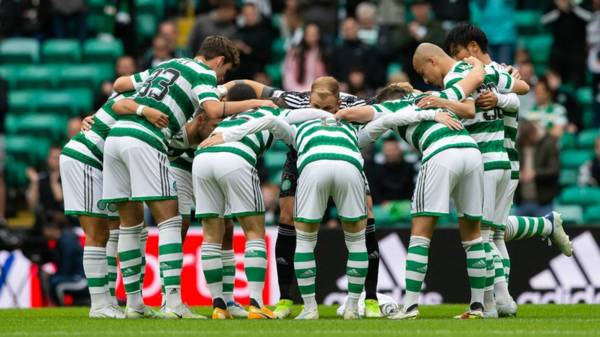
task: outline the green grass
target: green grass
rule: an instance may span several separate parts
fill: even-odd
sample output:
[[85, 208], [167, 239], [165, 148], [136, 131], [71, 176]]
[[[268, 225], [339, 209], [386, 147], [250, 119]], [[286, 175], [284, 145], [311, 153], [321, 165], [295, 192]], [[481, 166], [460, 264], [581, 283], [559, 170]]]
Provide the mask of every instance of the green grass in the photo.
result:
[[[295, 336], [309, 337], [316, 336], [472, 336], [480, 337], [497, 336], [600, 336], [600, 305], [520, 305], [518, 317], [508, 319], [459, 321], [448, 318], [465, 310], [465, 305], [442, 305], [440, 306], [422, 306], [421, 317], [413, 321], [393, 321], [385, 319], [365, 319], [358, 321], [343, 321], [335, 316], [335, 308], [323, 306], [320, 310], [322, 319], [318, 321], [297, 321], [291, 320], [269, 321], [258, 321], [236, 320], [231, 321], [191, 320], [176, 321], [154, 320], [95, 320], [87, 319], [87, 308], [61, 308], [18, 310], [0, 310], [0, 337], [15, 336], [140, 336], [147, 337], [158, 336], [162, 337], [175, 336], [234, 336], [257, 337], [278, 336], [282, 337]], [[210, 308], [196, 308], [195, 311], [206, 315], [210, 313]], [[297, 307], [294, 314], [298, 313], [301, 308]]]

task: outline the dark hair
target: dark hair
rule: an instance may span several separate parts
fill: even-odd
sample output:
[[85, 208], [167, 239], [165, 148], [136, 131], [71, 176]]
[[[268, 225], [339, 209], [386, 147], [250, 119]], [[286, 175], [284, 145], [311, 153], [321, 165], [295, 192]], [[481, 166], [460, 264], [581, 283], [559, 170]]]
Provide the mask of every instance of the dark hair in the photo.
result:
[[470, 42], [475, 42], [483, 52], [487, 53], [488, 45], [488, 40], [486, 35], [479, 27], [467, 23], [463, 23], [458, 25], [448, 32], [447, 36], [444, 43], [444, 49], [448, 54], [452, 56], [456, 54], [456, 48], [461, 47], [466, 48]]
[[381, 103], [387, 101], [404, 98], [408, 93], [406, 89], [399, 86], [393, 85], [389, 85], [379, 91], [375, 98], [376, 102]]
[[229, 89], [227, 93], [227, 101], [240, 101], [252, 99], [256, 99], [257, 96], [254, 90], [250, 85], [243, 83], [237, 83]]
[[[306, 42], [304, 32], [302, 39], [297, 48], [296, 47], [297, 53], [295, 56], [298, 62], [298, 66], [296, 74], [295, 73], [297, 82], [302, 83], [304, 82], [306, 74], [305, 75], [305, 70], [306, 52], [310, 49]], [[325, 46], [322, 38], [320, 34], [319, 42], [318, 42], [320, 53], [321, 60], [326, 64], [324, 54]], [[313, 25], [317, 27], [320, 33], [320, 27], [315, 23], [307, 23], [304, 27], [304, 31], [305, 33], [307, 27]]]
[[222, 36], [207, 36], [203, 41], [196, 55], [205, 57], [208, 61], [216, 57], [223, 56], [225, 59], [224, 64], [231, 63], [233, 68], [235, 68], [239, 65], [240, 61], [239, 51], [234, 44], [229, 38]]
[[534, 85], [540, 85], [544, 87], [546, 91], [548, 91], [550, 95], [551, 100], [554, 101], [556, 92], [554, 91], [550, 85], [549, 81], [546, 75], [544, 75], [539, 78], [537, 83]]

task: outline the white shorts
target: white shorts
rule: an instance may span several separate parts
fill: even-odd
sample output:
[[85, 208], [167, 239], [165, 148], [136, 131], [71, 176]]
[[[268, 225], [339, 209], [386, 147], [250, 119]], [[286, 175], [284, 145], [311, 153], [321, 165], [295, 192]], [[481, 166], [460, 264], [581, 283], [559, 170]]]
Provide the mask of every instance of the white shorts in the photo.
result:
[[195, 198], [195, 218], [232, 217], [237, 217], [264, 214], [265, 210], [257, 169], [241, 157], [231, 153], [212, 153], [208, 152], [197, 155], [194, 159], [192, 170], [193, 190]]
[[367, 211], [366, 200], [366, 184], [362, 172], [353, 165], [345, 161], [337, 160], [317, 160], [305, 166], [299, 177], [295, 199], [294, 220], [299, 222], [314, 223], [320, 223], [326, 209], [329, 197], [333, 198], [339, 217], [343, 221], [358, 221], [366, 218]]
[[481, 154], [476, 148], [449, 148], [437, 154], [422, 165], [419, 172], [413, 197], [411, 210], [412, 216], [432, 216], [437, 217], [449, 214], [450, 206], [450, 198], [454, 201], [459, 217], [465, 217], [475, 219], [482, 219], [483, 171], [483, 166]]
[[493, 227], [504, 228], [509, 214], [512, 201], [510, 197], [509, 185], [511, 181], [510, 176], [510, 170], [493, 170], [484, 172], [484, 184], [483, 207], [483, 219], [482, 224]]
[[178, 205], [179, 214], [185, 217], [190, 217], [194, 203], [194, 198], [192, 182], [192, 173], [186, 170], [177, 167], [171, 166], [170, 171], [171, 176], [175, 183], [177, 195]]
[[102, 171], [95, 167], [83, 163], [75, 159], [65, 155], [60, 155], [60, 171], [64, 200], [64, 210], [66, 215], [84, 216], [119, 219], [115, 204], [108, 204], [102, 201], [103, 181]]
[[127, 201], [142, 201], [173, 200], [177, 199], [175, 181], [171, 178], [167, 156], [146, 143], [133, 137], [108, 137], [105, 143], [103, 173], [104, 178], [103, 189], [103, 200], [110, 203], [115, 203]]

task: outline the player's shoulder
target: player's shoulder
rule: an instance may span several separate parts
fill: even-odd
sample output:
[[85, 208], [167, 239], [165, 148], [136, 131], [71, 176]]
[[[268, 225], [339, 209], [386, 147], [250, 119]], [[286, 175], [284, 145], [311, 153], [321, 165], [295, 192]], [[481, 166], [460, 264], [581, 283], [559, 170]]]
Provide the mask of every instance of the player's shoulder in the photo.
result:
[[471, 70], [472, 69], [472, 65], [464, 61], [457, 61], [453, 66], [450, 72], [453, 73], [459, 73], [457, 74], [465, 73]]

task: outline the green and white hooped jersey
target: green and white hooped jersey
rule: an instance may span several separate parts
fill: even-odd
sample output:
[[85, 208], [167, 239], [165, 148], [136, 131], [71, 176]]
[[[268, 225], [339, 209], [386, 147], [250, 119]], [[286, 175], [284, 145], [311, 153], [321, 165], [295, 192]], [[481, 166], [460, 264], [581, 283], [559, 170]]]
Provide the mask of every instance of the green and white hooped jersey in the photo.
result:
[[[250, 165], [255, 166], [259, 157], [271, 146], [274, 138], [272, 134], [267, 129], [253, 134], [248, 134], [240, 140], [235, 142], [230, 142], [213, 146], [206, 148], [200, 148], [196, 150], [195, 155], [206, 152], [221, 153], [223, 152], [236, 154], [246, 160]], [[213, 133], [221, 132], [227, 129], [242, 125], [252, 120], [264, 117], [268, 115], [279, 116], [284, 110], [276, 108], [265, 107], [249, 110], [249, 111], [230, 116], [221, 121]]]
[[112, 127], [116, 124], [119, 117], [112, 109], [112, 105], [119, 100], [132, 96], [134, 92], [129, 92], [122, 94], [117, 94], [109, 99], [94, 115], [93, 119], [94, 123], [90, 130], [80, 132], [71, 139], [63, 148], [62, 154], [68, 156], [81, 162], [101, 170], [103, 166], [103, 155], [104, 143]]
[[[398, 127], [394, 129], [404, 140], [420, 152], [422, 156], [421, 162], [424, 163], [437, 154], [447, 149], [454, 148], [478, 148], [477, 144], [466, 129], [458, 130], [453, 130], [442, 124], [432, 121], [425, 121]], [[387, 113], [395, 113], [406, 107], [410, 106], [414, 103], [414, 99], [421, 95], [412, 95], [413, 102], [410, 97], [404, 98], [399, 100], [389, 101], [380, 104], [372, 105], [376, 111]]]
[[[511, 169], [511, 180], [518, 180], [520, 168], [519, 155], [516, 145], [517, 132], [518, 128], [518, 111], [513, 112], [503, 111], [503, 117], [505, 138], [504, 143], [510, 163]], [[511, 76], [503, 69], [503, 67], [495, 62], [492, 62], [489, 66], [498, 71], [503, 76], [507, 76], [512, 80]], [[509, 93], [510, 91], [499, 90], [503, 93]]]
[[[471, 119], [463, 119], [462, 121], [466, 129], [477, 143], [482, 154], [485, 171], [501, 169], [510, 169], [511, 167], [507, 152], [504, 144], [505, 140], [504, 130], [503, 111], [498, 108], [486, 111], [476, 106], [476, 111], [475, 118]], [[486, 91], [498, 92], [507, 90], [510, 92], [514, 83], [510, 75], [506, 76], [490, 66], [485, 67], [486, 74], [484, 82], [472, 95], [475, 100], [481, 94]], [[448, 88], [453, 86], [467, 75], [472, 66], [464, 61], [459, 61], [453, 66], [451, 71], [443, 78], [444, 88]]]
[[358, 145], [357, 130], [355, 126], [345, 121], [338, 121], [334, 117], [323, 119], [317, 119], [305, 122], [295, 126], [295, 137], [294, 142], [298, 155], [297, 164], [298, 172], [301, 173], [305, 166], [312, 162], [320, 160], [340, 160], [348, 162], [355, 166], [359, 171], [363, 172], [363, 159]]
[[145, 78], [144, 82], [140, 85], [133, 98], [137, 103], [154, 108], [166, 114], [170, 120], [167, 128], [159, 129], [143, 117], [135, 115], [122, 116], [110, 132], [110, 136], [127, 136], [137, 138], [162, 152], [167, 153], [167, 143], [170, 138], [177, 133], [189, 118], [193, 116], [204, 101], [211, 100], [218, 100], [218, 94], [216, 90], [217, 80], [215, 72], [201, 62], [193, 59], [185, 58], [178, 58], [164, 62], [154, 68], [132, 76], [136, 83]]

